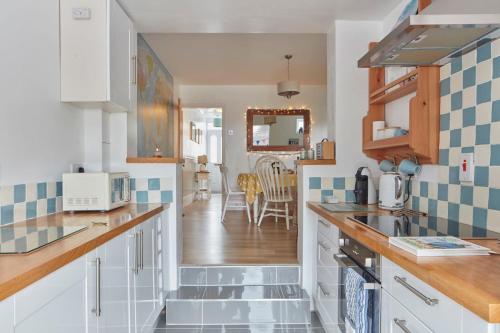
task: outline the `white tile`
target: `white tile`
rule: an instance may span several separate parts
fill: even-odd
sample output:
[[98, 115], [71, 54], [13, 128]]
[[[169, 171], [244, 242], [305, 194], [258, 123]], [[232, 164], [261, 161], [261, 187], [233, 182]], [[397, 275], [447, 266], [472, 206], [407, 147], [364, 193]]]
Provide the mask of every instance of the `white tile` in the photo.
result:
[[477, 90], [476, 86], [472, 86], [463, 90], [462, 108], [468, 108], [476, 105], [476, 90]]
[[428, 213], [428, 198], [422, 197], [420, 199], [419, 209], [421, 212]]
[[437, 199], [438, 187], [437, 183], [433, 182], [430, 182], [428, 186], [428, 197], [431, 199]]
[[56, 212], [61, 212], [63, 208], [62, 201], [62, 197], [56, 197]]
[[500, 100], [500, 77], [493, 80], [492, 81], [492, 99], [493, 101], [498, 100]]
[[489, 189], [486, 187], [473, 186], [473, 203], [475, 207], [484, 208], [488, 208]]
[[160, 189], [163, 190], [173, 190], [173, 179], [171, 178], [160, 178]]
[[333, 194], [339, 201], [340, 202], [344, 202], [346, 201], [346, 197], [345, 192], [344, 190], [333, 190]]
[[322, 177], [321, 180], [321, 189], [332, 189], [333, 187], [333, 178], [331, 177]]
[[451, 75], [450, 84], [450, 93], [452, 94], [462, 90], [463, 88], [463, 73], [460, 71], [456, 73]]
[[491, 210], [488, 210], [487, 221], [487, 229], [497, 232], [500, 232], [500, 211], [493, 210], [489, 209]]
[[438, 201], [437, 210], [438, 208], [438, 217], [447, 218], [448, 216], [448, 202], [446, 201]]
[[10, 185], [0, 186], [0, 206], [9, 205], [14, 204], [14, 195], [13, 186]]
[[451, 63], [448, 63], [440, 68], [440, 76], [441, 80], [448, 78], [451, 74]]
[[23, 203], [16, 203], [14, 206], [14, 222], [17, 222], [26, 220], [26, 202], [21, 202]]
[[462, 128], [463, 122], [463, 111], [461, 110], [457, 110], [450, 113], [450, 130]]
[[441, 131], [440, 134], [440, 149], [446, 149], [450, 147], [450, 131]]
[[414, 181], [412, 185], [412, 194], [416, 196], [420, 196], [420, 182], [418, 181]]
[[500, 39], [497, 39], [493, 41], [491, 46], [492, 52], [492, 58], [499, 56], [500, 56]]
[[56, 182], [47, 182], [47, 198], [52, 198], [56, 197]]
[[37, 199], [37, 184], [35, 183], [31, 183], [26, 185], [26, 201], [30, 202], [31, 201], [36, 201]]
[[473, 215], [473, 207], [468, 205], [462, 204], [459, 207], [459, 221], [467, 224], [472, 225]]
[[148, 189], [148, 179], [146, 178], [136, 178], [136, 191], [147, 191]]
[[455, 166], [459, 165], [461, 156], [461, 148], [459, 147], [454, 147], [449, 149], [449, 165], [451, 166]]
[[478, 85], [491, 80], [492, 78], [492, 59], [489, 59], [477, 64], [476, 71], [476, 85]]
[[345, 180], [345, 185], [346, 189], [354, 189], [355, 183], [355, 177], [346, 177]]
[[500, 188], [500, 166], [490, 166], [489, 171], [489, 187]]
[[492, 119], [492, 103], [490, 102], [485, 102], [487, 103], [482, 103], [476, 106], [476, 125], [488, 124], [491, 123]]
[[454, 203], [459, 203], [460, 201], [460, 185], [450, 184], [449, 183], [448, 190], [448, 201]]
[[309, 200], [315, 202], [320, 202], [321, 200], [321, 190], [315, 189], [310, 189], [309, 192], [309, 196], [310, 196]]
[[461, 135], [461, 146], [464, 147], [474, 146], [475, 144], [475, 137], [476, 127], [474, 126], [468, 126], [470, 127], [466, 127], [462, 128]]
[[157, 190], [152, 190], [148, 192], [148, 202], [153, 203], [160, 203], [161, 201], [161, 191]]
[[439, 166], [438, 167], [438, 178], [440, 183], [448, 183], [449, 181], [449, 168], [450, 167], [441, 165]]
[[464, 70], [473, 66], [476, 64], [476, 54], [477, 54], [476, 50], [472, 50], [474, 51], [469, 52], [462, 56], [462, 69]]
[[440, 114], [444, 114], [452, 112], [451, 111], [451, 94], [447, 94], [449, 95], [442, 96], [440, 99]]
[[47, 199], [39, 199], [41, 200], [37, 200], [37, 216], [43, 216], [47, 215]]
[[475, 153], [474, 151], [475, 159], [475, 164], [478, 166], [489, 166], [490, 164], [490, 160], [491, 150], [490, 145], [479, 145], [475, 147]]
[[493, 122], [492, 124], [491, 122], [490, 135], [490, 143], [493, 144], [500, 144], [500, 122]]

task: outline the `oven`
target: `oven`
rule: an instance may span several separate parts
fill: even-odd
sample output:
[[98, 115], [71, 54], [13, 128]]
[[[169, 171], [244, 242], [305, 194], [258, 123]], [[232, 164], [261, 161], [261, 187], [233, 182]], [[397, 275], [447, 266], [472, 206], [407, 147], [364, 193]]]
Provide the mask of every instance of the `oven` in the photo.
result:
[[380, 333], [381, 297], [380, 268], [380, 256], [355, 240], [351, 238], [345, 233], [341, 232], [339, 241], [340, 249], [339, 253], [334, 255], [339, 267], [338, 304], [338, 320], [340, 331], [346, 333], [354, 332], [357, 333]]

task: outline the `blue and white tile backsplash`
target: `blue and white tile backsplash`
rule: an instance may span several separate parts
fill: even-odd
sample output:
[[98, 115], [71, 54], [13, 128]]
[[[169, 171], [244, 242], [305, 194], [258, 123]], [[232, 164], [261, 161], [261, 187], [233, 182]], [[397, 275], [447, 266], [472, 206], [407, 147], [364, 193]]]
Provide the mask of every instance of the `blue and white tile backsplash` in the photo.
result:
[[45, 182], [25, 184], [7, 185], [0, 186], [0, 224], [3, 225], [21, 221], [32, 218], [53, 214], [62, 210], [62, 182]]
[[[439, 182], [413, 182], [411, 207], [417, 210], [427, 212], [431, 215], [448, 218], [483, 228], [500, 231], [500, 38], [475, 50], [466, 54], [441, 68], [441, 102], [439, 172]], [[475, 168], [474, 183], [469, 185], [460, 184], [459, 173], [460, 156], [461, 152], [474, 152]]]
[[131, 178], [131, 201], [137, 203], [169, 203], [173, 202], [173, 178]]
[[355, 200], [354, 193], [355, 177], [309, 177], [309, 193], [310, 197], [309, 200], [318, 202], [323, 201], [326, 196], [330, 196], [334, 195], [340, 202], [352, 202]]

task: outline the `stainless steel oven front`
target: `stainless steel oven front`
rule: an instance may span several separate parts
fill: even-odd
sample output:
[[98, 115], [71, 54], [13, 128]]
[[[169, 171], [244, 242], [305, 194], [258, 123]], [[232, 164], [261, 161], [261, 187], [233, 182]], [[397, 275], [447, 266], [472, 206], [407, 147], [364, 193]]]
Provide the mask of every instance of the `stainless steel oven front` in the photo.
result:
[[339, 331], [346, 333], [350, 332], [363, 333], [380, 333], [381, 298], [380, 267], [380, 256], [355, 240], [351, 238], [345, 233], [341, 232], [340, 236], [340, 253], [333, 255], [339, 266], [338, 315]]

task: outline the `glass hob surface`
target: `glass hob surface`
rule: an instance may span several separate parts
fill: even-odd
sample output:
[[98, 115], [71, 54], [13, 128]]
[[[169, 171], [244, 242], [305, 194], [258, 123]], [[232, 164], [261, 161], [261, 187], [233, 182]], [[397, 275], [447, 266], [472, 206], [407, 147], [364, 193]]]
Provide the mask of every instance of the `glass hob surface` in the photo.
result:
[[13, 224], [0, 227], [0, 254], [19, 254], [28, 253], [56, 241], [83, 230], [87, 228], [87, 226], [42, 226], [34, 224]]
[[429, 216], [424, 216], [420, 215], [410, 216], [404, 215], [400, 216], [388, 215], [386, 216], [374, 214], [367, 214], [362, 216], [357, 214], [354, 219], [358, 222], [366, 225], [389, 237], [424, 236], [452, 236], [460, 238], [493, 238], [500, 239], [500, 234], [492, 231], [470, 225], [457, 222], [453, 220]]

